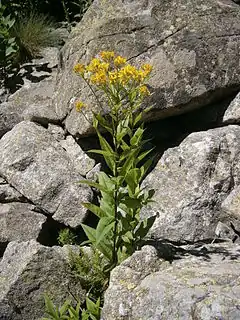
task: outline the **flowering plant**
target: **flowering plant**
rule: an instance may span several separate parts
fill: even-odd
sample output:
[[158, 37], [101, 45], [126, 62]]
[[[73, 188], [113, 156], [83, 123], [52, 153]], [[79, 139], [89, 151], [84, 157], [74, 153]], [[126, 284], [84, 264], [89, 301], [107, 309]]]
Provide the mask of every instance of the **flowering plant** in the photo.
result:
[[[96, 229], [83, 224], [81, 224], [92, 246], [102, 252], [108, 261], [109, 270], [135, 251], [155, 221], [155, 217], [140, 219], [140, 212], [142, 207], [152, 201], [154, 190], [145, 191], [141, 186], [141, 182], [152, 162], [152, 157], [145, 160], [152, 150], [143, 150], [147, 140], [143, 140], [144, 129], [143, 124], [143, 115], [148, 112], [151, 108], [141, 109], [141, 105], [145, 97], [151, 95], [145, 83], [149, 78], [152, 68], [150, 64], [144, 64], [137, 68], [127, 62], [126, 57], [116, 56], [114, 52], [103, 51], [87, 65], [79, 63], [74, 67], [74, 71], [88, 84], [101, 107], [96, 94], [97, 91], [103, 92], [109, 108], [109, 114], [104, 114], [93, 112], [93, 124], [99, 139], [101, 150], [90, 150], [90, 152], [101, 154], [110, 170], [110, 175], [103, 172], [98, 173], [98, 182], [83, 180], [79, 182], [97, 188], [101, 194], [98, 206], [92, 203], [82, 203], [85, 207], [95, 214], [99, 219]], [[79, 100], [76, 104], [76, 111], [83, 112], [87, 105]], [[111, 135], [111, 141], [107, 140], [100, 131], [100, 126]]]

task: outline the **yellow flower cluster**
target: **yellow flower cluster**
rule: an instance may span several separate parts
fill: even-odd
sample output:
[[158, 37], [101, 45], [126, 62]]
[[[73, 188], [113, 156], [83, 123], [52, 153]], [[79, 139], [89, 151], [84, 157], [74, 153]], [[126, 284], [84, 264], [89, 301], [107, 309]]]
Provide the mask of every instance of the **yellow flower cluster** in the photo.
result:
[[79, 112], [84, 108], [86, 108], [86, 104], [82, 103], [84, 102], [78, 101], [75, 103], [76, 111]]
[[[92, 59], [88, 65], [84, 65], [79, 62], [74, 68], [74, 72], [78, 74], [91, 84], [98, 86], [102, 89], [110, 88], [110, 86], [116, 86], [119, 88], [123, 88], [126, 90], [134, 88], [138, 90], [140, 96], [142, 97], [150, 95], [148, 88], [144, 84], [145, 80], [147, 79], [150, 74], [152, 70], [152, 66], [148, 64], [143, 64], [139, 69], [127, 63], [127, 59], [121, 56], [116, 56], [113, 51], [101, 51], [96, 58]], [[77, 103], [76, 107], [79, 111], [84, 107], [79, 103]]]

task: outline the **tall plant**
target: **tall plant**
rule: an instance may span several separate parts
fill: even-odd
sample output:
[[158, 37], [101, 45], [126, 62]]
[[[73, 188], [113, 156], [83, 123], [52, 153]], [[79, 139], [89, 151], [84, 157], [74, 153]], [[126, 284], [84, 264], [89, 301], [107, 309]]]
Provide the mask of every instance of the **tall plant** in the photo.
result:
[[[132, 254], [138, 247], [155, 221], [155, 217], [141, 219], [140, 214], [141, 208], [153, 200], [154, 190], [146, 191], [141, 187], [141, 183], [152, 162], [152, 158], [147, 157], [152, 150], [143, 150], [147, 140], [143, 139], [144, 130], [143, 115], [148, 112], [150, 108], [142, 109], [141, 105], [144, 98], [151, 94], [145, 84], [149, 77], [153, 66], [144, 63], [139, 69], [128, 63], [126, 59], [110, 51], [100, 52], [98, 57], [93, 59], [88, 65], [78, 64], [74, 67], [74, 71], [88, 84], [96, 98], [98, 91], [104, 94], [109, 110], [108, 114], [100, 113], [93, 113], [93, 125], [99, 138], [101, 150], [90, 150], [89, 152], [101, 154], [110, 170], [110, 175], [103, 172], [98, 173], [98, 182], [83, 180], [79, 182], [96, 188], [100, 191], [101, 197], [98, 205], [91, 203], [83, 203], [83, 205], [97, 216], [99, 220], [96, 228], [81, 224], [92, 246], [103, 254], [108, 261], [108, 271], [124, 259]], [[84, 113], [86, 106], [83, 102], [77, 101], [76, 106], [77, 110]], [[111, 140], [107, 140], [100, 131], [100, 126], [110, 134]], [[97, 98], [100, 108], [101, 104]]]

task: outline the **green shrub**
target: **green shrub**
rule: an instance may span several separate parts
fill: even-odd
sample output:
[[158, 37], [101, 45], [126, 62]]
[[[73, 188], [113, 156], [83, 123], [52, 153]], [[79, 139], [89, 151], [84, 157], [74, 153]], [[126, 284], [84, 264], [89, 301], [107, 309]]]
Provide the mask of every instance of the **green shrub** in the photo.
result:
[[16, 42], [15, 37], [12, 36], [12, 31], [14, 27], [15, 21], [16, 20], [9, 15], [5, 15], [5, 6], [2, 5], [0, 0], [0, 67], [8, 68], [7, 67], [12, 63], [14, 59], [14, 55], [15, 55], [18, 49], [17, 43]]
[[66, 300], [64, 304], [60, 307], [56, 307], [51, 300], [46, 294], [45, 296], [45, 305], [47, 317], [42, 318], [42, 320], [96, 320], [100, 320], [100, 314], [101, 310], [100, 305], [100, 299], [97, 300], [96, 303], [87, 297], [86, 298], [86, 308], [81, 308], [80, 303], [79, 301], [77, 305], [74, 309], [70, 300]]
[[97, 299], [99, 297], [103, 298], [103, 294], [106, 289], [108, 285], [109, 272], [105, 268], [107, 265], [107, 261], [103, 255], [99, 251], [95, 249], [85, 248], [80, 248], [78, 253], [71, 251], [69, 252], [69, 256], [71, 268], [73, 272], [74, 276], [78, 278], [81, 284], [82, 288], [84, 288], [93, 299]]
[[58, 240], [58, 243], [61, 245], [72, 245], [76, 243], [76, 234], [75, 236], [74, 232], [67, 228], [63, 229], [59, 232]]
[[20, 16], [14, 27], [14, 34], [16, 38], [19, 45], [20, 51], [20, 55], [19, 59], [23, 61], [26, 57], [30, 59], [38, 57], [41, 49], [45, 47], [54, 45], [58, 40], [58, 34], [54, 30], [54, 23], [50, 20], [48, 16], [38, 13], [32, 12], [27, 16]]

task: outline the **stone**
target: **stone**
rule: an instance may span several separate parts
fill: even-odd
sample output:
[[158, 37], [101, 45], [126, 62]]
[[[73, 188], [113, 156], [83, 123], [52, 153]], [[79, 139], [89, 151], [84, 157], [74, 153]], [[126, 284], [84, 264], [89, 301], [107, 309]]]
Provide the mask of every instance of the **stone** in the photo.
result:
[[223, 123], [239, 123], [240, 121], [240, 93], [238, 93], [238, 94], [235, 98], [231, 103], [224, 114], [223, 121]]
[[61, 141], [59, 140], [64, 140], [65, 138], [65, 134], [64, 129], [60, 126], [50, 123], [48, 125], [48, 131], [53, 135], [56, 140]]
[[126, 319], [137, 320], [141, 319], [146, 320], [174, 319], [185, 320], [199, 319], [200, 320], [221, 319], [238, 320], [240, 317], [240, 311], [239, 304], [240, 294], [239, 245], [235, 245], [225, 243], [221, 244], [205, 246], [204, 248], [187, 250], [182, 248], [173, 247], [175, 253], [181, 254], [173, 260], [171, 264], [157, 257], [161, 252], [149, 246], [142, 248], [142, 251], [136, 252], [129, 258], [111, 272], [110, 283], [104, 297], [104, 304], [102, 314], [102, 320], [121, 320]]
[[[240, 30], [239, 20], [240, 16], [239, 6], [232, 1], [226, 0], [217, 1], [201, 0], [165, 0], [160, 2], [156, 0], [134, 0], [130, 1], [108, 0], [105, 1], [94, 1], [79, 24], [72, 30], [70, 38], [61, 51], [62, 61], [57, 79], [57, 85], [54, 97], [54, 105], [57, 113], [60, 118], [66, 117], [66, 129], [73, 135], [80, 135], [85, 136], [93, 133], [90, 123], [84, 117], [82, 113], [77, 113], [74, 107], [74, 101], [79, 98], [87, 103], [90, 109], [99, 110], [96, 102], [82, 79], [74, 74], [72, 70], [75, 64], [80, 61], [87, 64], [100, 50], [110, 50], [127, 57], [128, 61], [138, 66], [141, 62], [153, 64], [153, 71], [149, 83], [149, 88], [152, 94], [146, 104], [155, 106], [148, 115], [148, 120], [154, 120], [195, 109], [220, 100], [240, 89], [240, 66], [239, 61], [240, 40], [239, 36]], [[91, 120], [91, 111], [87, 110], [85, 115]]]
[[49, 122], [50, 123], [58, 123], [59, 121], [59, 119], [55, 112], [51, 107], [51, 105], [32, 105], [25, 109], [23, 113], [23, 118], [24, 120], [28, 120], [34, 122], [36, 122], [44, 126], [47, 126]]
[[219, 221], [229, 223], [234, 218], [240, 221], [239, 215], [227, 213], [220, 207], [233, 188], [237, 188], [240, 184], [240, 127], [235, 125], [231, 125], [221, 128], [212, 129], [207, 131], [193, 133], [188, 136], [176, 147], [168, 149], [163, 155], [155, 167], [146, 178], [142, 184], [149, 189], [155, 189], [155, 194], [153, 198], [155, 202], [145, 207], [142, 211], [142, 216], [158, 215], [149, 235], [155, 238], [161, 238], [179, 242], [186, 241], [196, 241], [215, 238], [215, 230]]
[[41, 118], [43, 123], [50, 122], [55, 122], [59, 120], [55, 112], [52, 107], [52, 98], [54, 90], [54, 78], [51, 77], [37, 83], [32, 83], [28, 81], [17, 91], [9, 97], [7, 102], [0, 104], [0, 137], [10, 130], [18, 123], [24, 120], [24, 118], [29, 119], [34, 121]]
[[79, 172], [82, 176], [86, 176], [89, 171], [93, 169], [95, 165], [95, 161], [88, 156], [81, 148], [77, 143], [72, 136], [68, 135], [65, 140], [61, 140], [60, 143], [61, 145], [66, 151], [69, 155], [69, 157], [72, 161], [77, 172]]
[[227, 220], [232, 222], [234, 225], [239, 231], [239, 236], [240, 234], [240, 186], [236, 186], [231, 192], [225, 199], [222, 203], [221, 206], [221, 208], [225, 214]]
[[0, 202], [9, 202], [20, 201], [24, 202], [24, 198], [22, 194], [21, 194], [15, 189], [8, 184], [7, 183], [3, 184], [2, 185], [0, 181]]
[[38, 320], [42, 318], [45, 312], [44, 299], [44, 295], [46, 292], [56, 305], [62, 305], [67, 298], [73, 299], [69, 291], [69, 287], [73, 296], [79, 297], [80, 301], [84, 297], [84, 293], [78, 281], [72, 277], [69, 266], [55, 247], [45, 247], [39, 244], [35, 240], [24, 242], [12, 242], [8, 245], [1, 262], [0, 271], [1, 282], [0, 283], [0, 320]]
[[43, 58], [37, 59], [35, 59], [31, 62], [36, 64], [38, 65], [45, 64], [46, 64], [49, 69], [51, 69], [56, 68], [58, 64], [59, 48], [55, 47], [46, 47], [41, 49], [39, 55]]
[[14, 241], [25, 241], [33, 239], [37, 240], [40, 233], [42, 229], [43, 224], [45, 223], [47, 218], [43, 215], [34, 211], [34, 206], [29, 204], [23, 203], [14, 202], [10, 203], [0, 204], [0, 243], [4, 243]]
[[81, 185], [76, 183], [83, 178], [76, 170], [69, 155], [46, 129], [32, 122], [24, 121], [15, 126], [12, 130], [4, 135], [0, 141], [0, 175], [4, 177], [11, 185], [25, 197], [47, 214], [52, 215], [55, 220], [75, 228], [86, 218], [87, 210], [80, 204], [83, 202], [89, 202], [92, 198], [92, 192], [90, 188], [85, 185]]

